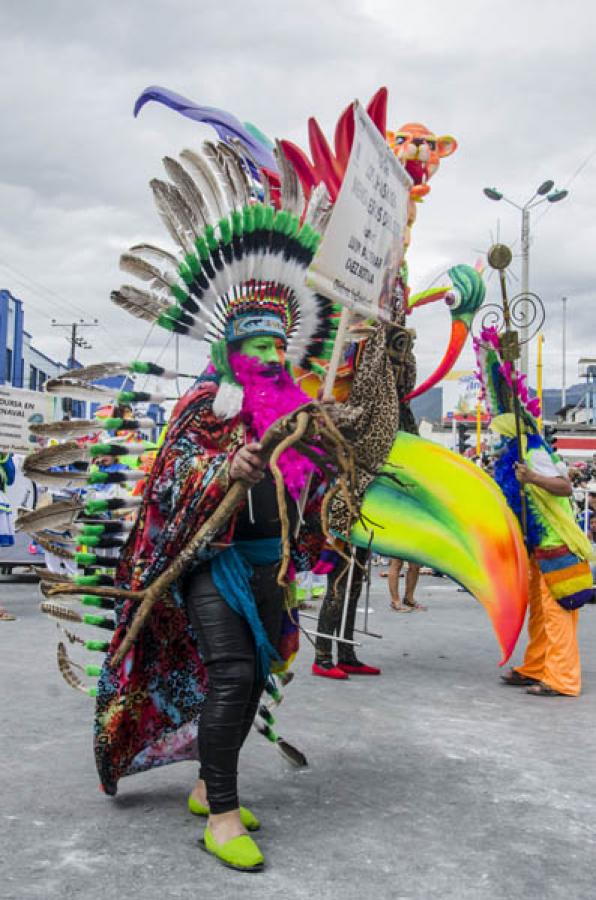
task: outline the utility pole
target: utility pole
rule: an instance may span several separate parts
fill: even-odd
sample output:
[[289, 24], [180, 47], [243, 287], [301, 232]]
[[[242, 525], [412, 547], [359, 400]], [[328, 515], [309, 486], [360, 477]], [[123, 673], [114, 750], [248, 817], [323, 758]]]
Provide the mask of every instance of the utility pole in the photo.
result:
[[[62, 327], [69, 328], [71, 332], [69, 340], [70, 346], [70, 351], [69, 368], [72, 369], [76, 367], [76, 348], [87, 349], [91, 349], [91, 345], [80, 336], [77, 333], [79, 329], [89, 327], [96, 327], [99, 323], [97, 318], [90, 322], [86, 322], [82, 319], [76, 322], [60, 323], [53, 319], [51, 320], [52, 327]], [[73, 409], [73, 402], [71, 398], [66, 398], [64, 402], [64, 407], [65, 411], [68, 415], [72, 415]]]
[[490, 200], [499, 201], [503, 200], [517, 209], [522, 213], [521, 232], [521, 252], [522, 262], [521, 285], [521, 306], [520, 315], [514, 316], [515, 324], [519, 324], [520, 328], [519, 340], [520, 346], [520, 370], [524, 375], [529, 375], [529, 346], [530, 308], [533, 300], [529, 297], [529, 260], [530, 238], [530, 210], [544, 202], [554, 203], [564, 199], [568, 194], [567, 190], [553, 190], [554, 182], [549, 179], [538, 186], [528, 201], [522, 206], [506, 197], [503, 193], [494, 188], [484, 188], [483, 192]]

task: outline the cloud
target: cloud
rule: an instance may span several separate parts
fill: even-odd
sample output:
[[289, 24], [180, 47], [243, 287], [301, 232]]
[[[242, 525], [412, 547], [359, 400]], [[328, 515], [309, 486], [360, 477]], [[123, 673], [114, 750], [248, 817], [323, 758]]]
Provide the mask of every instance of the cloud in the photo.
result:
[[[455, 262], [473, 262], [498, 230], [505, 241], [518, 241], [521, 216], [510, 206], [489, 203], [481, 189], [493, 183], [521, 204], [547, 176], [563, 185], [596, 148], [593, 117], [592, 37], [596, 11], [582, 2], [489, 2], [418, 0], [416, 4], [370, 0], [242, 3], [230, 0], [215, 5], [186, 0], [90, 4], [64, 0], [4, 5], [1, 45], [0, 103], [4, 127], [0, 149], [0, 282], [25, 301], [27, 326], [41, 350], [63, 359], [66, 344], [50, 320], [98, 316], [102, 325], [88, 334], [95, 348], [82, 356], [86, 360], [136, 354], [148, 330], [111, 306], [108, 293], [122, 280], [116, 264], [120, 251], [141, 238], [163, 240], [146, 183], [160, 170], [160, 157], [210, 135], [207, 131], [158, 106], [147, 107], [136, 121], [130, 114], [135, 97], [148, 84], [162, 84], [209, 105], [220, 106], [258, 124], [267, 133], [306, 143], [306, 121], [314, 113], [329, 135], [342, 108], [356, 96], [366, 101], [381, 83], [390, 87], [390, 122], [421, 121], [458, 139], [459, 151], [444, 162], [419, 213], [409, 258], [413, 288], [423, 288], [440, 272]], [[541, 207], [532, 218], [531, 286], [546, 302], [546, 385], [559, 384], [561, 295], [569, 296], [569, 372], [576, 355], [593, 353], [592, 249], [594, 245], [595, 159], [571, 183], [569, 198], [540, 218]], [[420, 375], [431, 371], [447, 335], [449, 318], [446, 309], [428, 307], [416, 313]], [[198, 367], [202, 352], [181, 342], [183, 366]], [[154, 354], [161, 352], [169, 337], [152, 333], [148, 345]], [[164, 354], [171, 365], [174, 350], [171, 343]]]

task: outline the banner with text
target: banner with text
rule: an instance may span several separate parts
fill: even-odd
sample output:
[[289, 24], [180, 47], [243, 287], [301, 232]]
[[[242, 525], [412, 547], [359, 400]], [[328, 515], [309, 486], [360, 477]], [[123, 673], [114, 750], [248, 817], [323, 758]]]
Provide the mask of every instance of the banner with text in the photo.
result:
[[357, 101], [354, 105], [355, 134], [350, 157], [341, 188], [321, 244], [308, 273], [307, 282], [312, 289], [368, 317], [390, 319], [392, 297], [404, 250], [404, 233], [407, 222], [409, 192], [412, 181], [387, 144], [384, 138], [361, 105]]
[[[481, 384], [473, 370], [452, 370], [441, 383], [442, 393], [442, 420], [475, 421], [477, 414], [477, 406], [481, 390]], [[482, 413], [482, 419], [486, 419], [486, 414], [483, 408]]]
[[0, 385], [0, 452], [28, 453], [35, 448], [35, 442], [29, 437], [29, 424], [54, 421], [56, 413], [57, 400], [54, 396], [39, 392], [14, 388], [9, 385]]

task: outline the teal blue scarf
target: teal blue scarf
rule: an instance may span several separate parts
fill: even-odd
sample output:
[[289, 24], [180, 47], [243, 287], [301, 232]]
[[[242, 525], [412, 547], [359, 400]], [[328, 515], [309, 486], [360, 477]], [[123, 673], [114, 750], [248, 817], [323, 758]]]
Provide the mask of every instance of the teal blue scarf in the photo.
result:
[[245, 619], [251, 629], [255, 643], [257, 672], [261, 680], [265, 680], [269, 674], [272, 660], [279, 659], [279, 655], [269, 640], [260, 618], [250, 582], [253, 571], [252, 566], [273, 564], [281, 559], [281, 540], [277, 538], [248, 541], [239, 541], [215, 556], [211, 563], [211, 574], [215, 586], [231, 608]]

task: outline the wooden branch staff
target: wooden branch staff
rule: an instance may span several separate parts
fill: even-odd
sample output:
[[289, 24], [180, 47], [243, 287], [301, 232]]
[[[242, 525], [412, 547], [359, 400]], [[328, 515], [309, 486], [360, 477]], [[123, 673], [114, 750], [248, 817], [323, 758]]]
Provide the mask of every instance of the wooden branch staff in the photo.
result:
[[[117, 669], [138, 636], [150, 613], [153, 606], [175, 581], [179, 579], [192, 563], [198, 551], [210, 545], [225, 526], [239, 504], [247, 495], [250, 486], [246, 481], [236, 480], [230, 487], [217, 509], [189, 541], [169, 567], [142, 593], [143, 599], [120, 646], [112, 658], [111, 667]], [[262, 449], [259, 454], [264, 461], [268, 462], [277, 445], [285, 440], [294, 428], [298, 430], [302, 436], [306, 430], [309, 418], [308, 410], [310, 403], [308, 407], [301, 407], [290, 416], [277, 420], [266, 432], [261, 440]]]
[[[168, 568], [146, 589], [139, 591], [132, 591], [114, 587], [88, 587], [85, 592], [93, 595], [134, 601], [140, 603], [120, 646], [113, 656], [110, 663], [113, 668], [118, 667], [141, 631], [155, 603], [168, 589], [189, 568], [199, 551], [215, 543], [217, 537], [249, 490], [249, 484], [238, 479], [232, 484], [216, 510], [188, 542]], [[298, 408], [289, 415], [281, 418], [271, 425], [262, 438], [260, 456], [268, 464], [274, 454], [274, 467], [283, 450], [294, 444], [299, 453], [305, 439], [310, 439], [317, 434], [320, 439], [320, 447], [336, 457], [342, 483], [351, 482], [353, 465], [348, 447], [341, 446], [342, 438], [324, 410], [317, 403], [313, 402]], [[72, 583], [58, 582], [48, 588], [48, 595], [81, 593], [80, 586]], [[320, 460], [324, 463], [329, 463], [329, 456], [323, 453]]]

